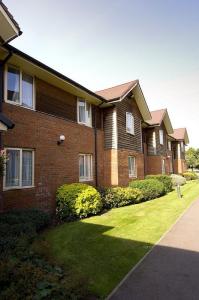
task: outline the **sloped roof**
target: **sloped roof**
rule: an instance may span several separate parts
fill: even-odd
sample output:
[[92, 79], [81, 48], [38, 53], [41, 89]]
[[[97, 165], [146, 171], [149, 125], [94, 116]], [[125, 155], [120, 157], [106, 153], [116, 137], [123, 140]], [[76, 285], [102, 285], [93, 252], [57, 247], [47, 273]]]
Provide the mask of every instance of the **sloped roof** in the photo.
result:
[[150, 120], [148, 120], [148, 124], [153, 125], [161, 125], [162, 122], [164, 118], [165, 114], [168, 111], [165, 109], [159, 109], [161, 110], [151, 111], [151, 113], [152, 119]]
[[173, 133], [173, 129], [170, 118], [169, 117], [167, 109], [159, 109], [161, 110], [152, 111], [151, 114], [152, 118], [153, 119], [145, 121], [151, 126], [160, 126], [163, 121], [166, 128], [168, 134], [172, 134]]
[[13, 23], [20, 33], [21, 33], [21, 31], [19, 25], [16, 21], [13, 16], [9, 11], [7, 7], [2, 1], [3, 0], [0, 0], [0, 4], [9, 18]]
[[179, 129], [174, 129], [174, 133], [170, 135], [175, 139], [178, 140], [184, 140], [186, 145], [187, 144], [189, 143], [189, 139], [188, 135], [187, 130], [186, 128], [177, 128]]
[[133, 80], [135, 81], [132, 81], [115, 86], [105, 89], [98, 91], [95, 93], [101, 96], [107, 100], [107, 101], [111, 101], [119, 99], [123, 97], [135, 87], [139, 82], [138, 80]]

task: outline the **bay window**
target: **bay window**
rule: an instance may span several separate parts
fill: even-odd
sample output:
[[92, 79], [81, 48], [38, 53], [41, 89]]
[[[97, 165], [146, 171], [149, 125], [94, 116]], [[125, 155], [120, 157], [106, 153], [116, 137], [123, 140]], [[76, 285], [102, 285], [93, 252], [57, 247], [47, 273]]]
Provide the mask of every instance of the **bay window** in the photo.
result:
[[80, 154], [79, 157], [79, 181], [88, 181], [93, 180], [92, 162], [92, 155], [90, 154]]
[[4, 189], [21, 188], [32, 187], [34, 184], [34, 151], [29, 149], [10, 148], [6, 148], [6, 164], [4, 180]]
[[86, 125], [91, 127], [92, 125], [92, 109], [91, 104], [90, 104], [83, 99], [78, 99], [77, 111], [78, 119], [78, 123]]
[[19, 69], [13, 66], [9, 66], [7, 67], [6, 88], [5, 95], [7, 95], [6, 97], [6, 101], [13, 104], [17, 104], [25, 107], [28, 108], [34, 109], [34, 80], [32, 76], [27, 74], [23, 72]]

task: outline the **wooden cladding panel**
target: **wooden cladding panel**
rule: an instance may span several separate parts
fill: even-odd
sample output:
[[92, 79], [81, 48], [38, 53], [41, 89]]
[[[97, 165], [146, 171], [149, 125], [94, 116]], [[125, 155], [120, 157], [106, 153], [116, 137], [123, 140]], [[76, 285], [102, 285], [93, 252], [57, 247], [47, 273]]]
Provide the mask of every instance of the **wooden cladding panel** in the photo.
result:
[[115, 107], [111, 107], [103, 109], [103, 118], [104, 130], [105, 144], [105, 148], [108, 149], [117, 149], [117, 131], [115, 126], [116, 118], [116, 111]]
[[[77, 97], [69, 93], [51, 85], [37, 78], [36, 81], [36, 110], [56, 116], [64, 118], [72, 121], [77, 122]], [[102, 127], [101, 116], [101, 112], [100, 108], [96, 106], [96, 107], [92, 105], [92, 124], [94, 127], [94, 114], [96, 111], [96, 124], [99, 129]]]
[[[118, 138], [118, 148], [121, 149], [126, 149], [131, 150], [142, 153], [143, 152], [142, 147], [142, 130], [141, 126], [142, 118], [137, 105], [135, 101], [131, 98], [127, 98], [121, 102], [117, 103], [116, 107], [117, 109], [117, 116]], [[130, 112], [133, 114], [134, 120], [134, 135], [130, 134], [126, 132], [126, 112]]]

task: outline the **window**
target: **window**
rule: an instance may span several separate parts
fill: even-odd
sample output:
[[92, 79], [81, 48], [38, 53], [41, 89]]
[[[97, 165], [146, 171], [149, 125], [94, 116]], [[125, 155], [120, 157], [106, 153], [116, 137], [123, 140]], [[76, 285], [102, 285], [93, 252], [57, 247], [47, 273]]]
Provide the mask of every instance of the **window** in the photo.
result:
[[129, 177], [135, 177], [137, 176], [136, 172], [137, 174], [136, 169], [136, 161], [135, 157], [131, 156], [129, 156], [128, 159], [128, 165], [129, 173]]
[[134, 135], [134, 118], [132, 114], [133, 113], [128, 112], [126, 112], [126, 132]]
[[164, 134], [163, 130], [159, 130], [159, 141], [162, 146], [164, 143]]
[[168, 141], [168, 150], [171, 151], [171, 141]]
[[7, 81], [6, 79], [7, 86], [7, 91], [6, 89], [7, 94], [6, 101], [10, 102], [8, 103], [18, 104], [25, 107], [30, 108], [34, 108], [34, 82], [33, 77], [23, 72], [19, 69], [15, 67], [11, 66], [7, 66]]
[[78, 123], [86, 125], [91, 127], [92, 125], [92, 112], [91, 108], [92, 110], [91, 104], [87, 103], [85, 100], [81, 99], [79, 99], [78, 102]]
[[184, 152], [184, 142], [181, 142], [181, 151]]
[[33, 150], [25, 149], [11, 148], [7, 148], [6, 151], [6, 159], [7, 157], [6, 164], [4, 180], [4, 185], [5, 189], [15, 188], [19, 188], [32, 187], [34, 184], [34, 152]]
[[162, 159], [162, 174], [165, 174], [166, 172], [165, 163], [165, 159]]
[[79, 181], [89, 181], [93, 180], [92, 163], [92, 155], [88, 154], [80, 154], [79, 157]]

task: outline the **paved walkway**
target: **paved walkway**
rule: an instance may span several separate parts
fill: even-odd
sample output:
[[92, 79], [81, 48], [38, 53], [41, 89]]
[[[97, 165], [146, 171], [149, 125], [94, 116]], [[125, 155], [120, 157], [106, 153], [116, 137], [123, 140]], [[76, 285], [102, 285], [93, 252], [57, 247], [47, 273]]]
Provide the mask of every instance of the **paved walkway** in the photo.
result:
[[178, 221], [172, 228], [163, 238], [142, 261], [135, 269], [131, 271], [128, 275], [115, 291], [107, 298], [110, 300], [164, 300], [199, 300], [199, 200], [197, 200]]

